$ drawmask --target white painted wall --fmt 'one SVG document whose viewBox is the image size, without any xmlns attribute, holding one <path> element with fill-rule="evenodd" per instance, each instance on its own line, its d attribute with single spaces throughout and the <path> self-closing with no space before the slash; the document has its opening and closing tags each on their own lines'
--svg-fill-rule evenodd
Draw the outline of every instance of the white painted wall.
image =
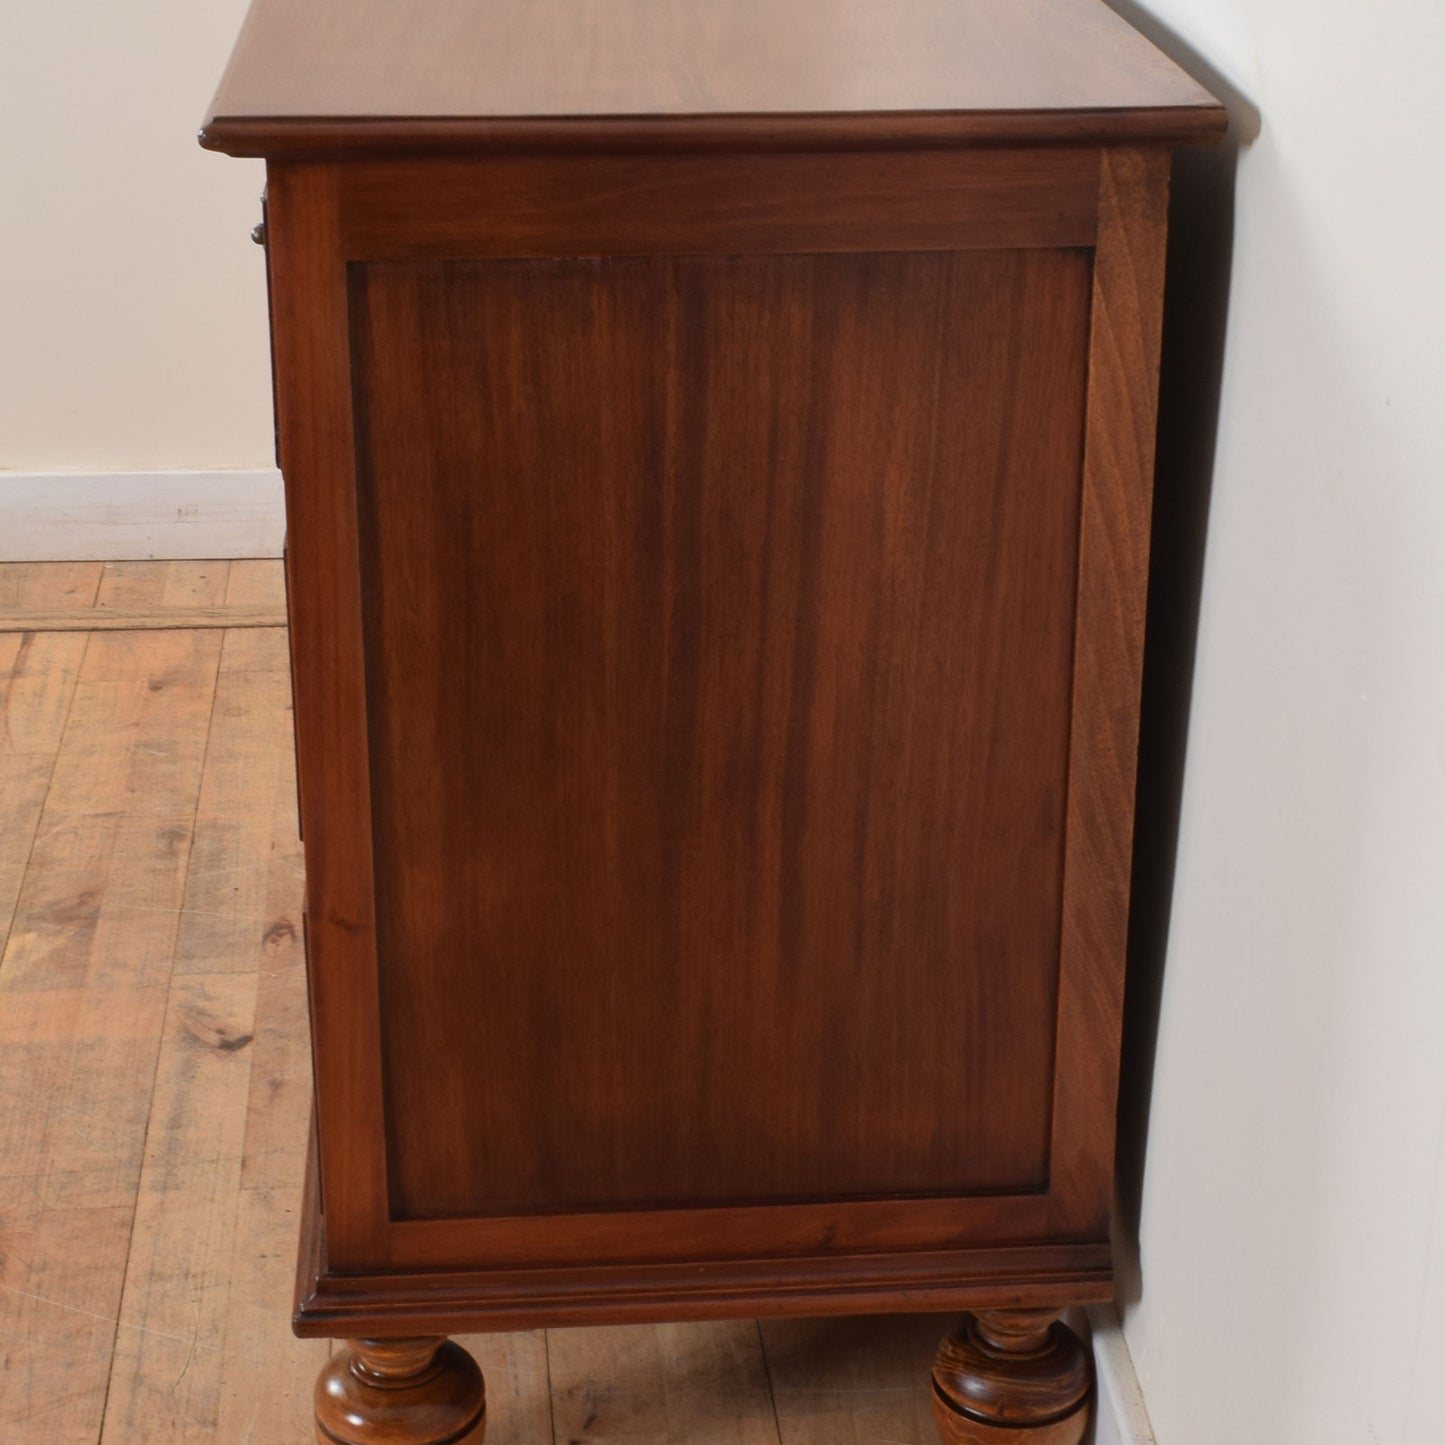
<svg viewBox="0 0 1445 1445">
<path fill-rule="evenodd" d="M 6 0 L 0 6 L 0 187 L 5 219 L 0 228 L 0 468 L 20 472 L 262 468 L 271 466 L 269 379 L 261 252 L 247 237 L 259 214 L 262 166 L 202 153 L 194 138 L 245 10 L 243 0 Z"/>
<path fill-rule="evenodd" d="M 1126 1336 L 1161 1445 L 1436 1445 L 1445 1438 L 1445 461 L 1445 170 L 1444 11 L 1437 0 L 1143 0 L 1150 10 L 1260 108 L 1263 129 L 1239 156 L 1233 278 L 1172 919 L 1168 940 L 1141 1212 L 1142 1294 L 1125 1312 Z"/>
</svg>

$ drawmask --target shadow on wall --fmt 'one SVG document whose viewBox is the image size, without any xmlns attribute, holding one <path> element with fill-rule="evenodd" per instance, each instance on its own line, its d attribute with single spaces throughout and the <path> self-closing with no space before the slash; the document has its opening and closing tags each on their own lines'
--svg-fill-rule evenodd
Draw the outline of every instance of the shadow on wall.
<svg viewBox="0 0 1445 1445">
<path fill-rule="evenodd" d="M 1108 0 L 1113 8 L 1218 97 L 1230 111 L 1230 133 L 1220 146 L 1179 149 L 1174 162 L 1160 388 L 1155 498 L 1142 706 L 1117 1165 L 1119 1253 L 1117 1264 L 1119 1300 L 1130 1304 L 1140 1296 L 1139 1232 L 1152 1083 L 1169 929 L 1208 514 L 1215 454 L 1233 248 L 1235 179 L 1239 149 L 1259 134 L 1259 111 L 1223 76 L 1134 0 Z"/>
</svg>

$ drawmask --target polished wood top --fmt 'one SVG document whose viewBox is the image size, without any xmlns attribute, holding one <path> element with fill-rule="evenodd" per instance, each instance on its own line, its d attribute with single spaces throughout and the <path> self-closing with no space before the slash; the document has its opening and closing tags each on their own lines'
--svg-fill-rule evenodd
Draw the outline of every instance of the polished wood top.
<svg viewBox="0 0 1445 1445">
<path fill-rule="evenodd" d="M 240 155 L 531 147 L 662 148 L 939 144 L 985 141 L 1194 139 L 1222 133 L 1225 114 L 1211 95 L 1098 0 L 716 0 L 255 0 L 201 136 L 203 145 Z"/>
</svg>

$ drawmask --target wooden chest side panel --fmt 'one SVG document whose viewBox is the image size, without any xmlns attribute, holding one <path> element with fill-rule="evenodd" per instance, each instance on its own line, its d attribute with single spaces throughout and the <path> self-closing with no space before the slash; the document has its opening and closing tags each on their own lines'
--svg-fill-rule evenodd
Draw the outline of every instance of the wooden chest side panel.
<svg viewBox="0 0 1445 1445">
<path fill-rule="evenodd" d="M 403 1220 L 1044 1189 L 1048 1185 L 1091 256 L 1065 251 L 353 263 L 350 290 L 388 1166 L 392 1215 Z"/>
</svg>

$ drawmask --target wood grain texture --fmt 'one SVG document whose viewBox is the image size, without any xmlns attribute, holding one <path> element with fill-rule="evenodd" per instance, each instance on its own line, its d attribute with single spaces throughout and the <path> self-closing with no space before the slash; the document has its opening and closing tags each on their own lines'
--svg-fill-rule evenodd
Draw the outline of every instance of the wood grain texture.
<svg viewBox="0 0 1445 1445">
<path fill-rule="evenodd" d="M 0 639 L 0 757 L 4 758 L 5 786 L 0 795 L 0 909 L 7 921 L 12 917 L 35 836 L 87 644 L 85 636 L 37 637 L 12 633 Z"/>
<path fill-rule="evenodd" d="M 329 1272 L 323 1221 L 308 1207 L 298 1271 L 296 1331 L 305 1336 L 335 1336 L 362 1330 L 380 1334 L 411 1333 L 425 1326 L 455 1334 L 481 1329 L 513 1330 L 604 1323 L 649 1323 L 772 1316 L 849 1315 L 880 1309 L 908 1312 L 981 1306 L 1041 1307 L 1064 1296 L 1087 1303 L 1112 1298 L 1111 1254 L 1107 1242 L 975 1247 L 956 1251 L 891 1250 L 862 1255 L 841 1251 L 746 1261 L 716 1257 L 711 1245 L 701 1262 L 515 1266 L 448 1264 L 433 1270 Z M 646 1233 L 634 1232 L 633 1259 L 645 1249 Z"/>
<path fill-rule="evenodd" d="M 103 609 L 84 607 L 60 609 L 26 609 L 0 614 L 0 634 L 20 633 L 170 630 L 253 628 L 281 629 L 287 624 L 284 608 L 272 605 L 257 607 L 148 608 L 110 607 Z"/>
<path fill-rule="evenodd" d="M 487 1397 L 487 1422 L 486 1445 L 553 1445 L 553 1411 L 548 1363 L 547 1333 L 538 1330 L 501 1334 L 460 1336 L 456 1342 L 476 1360 L 483 1373 Z"/>
<path fill-rule="evenodd" d="M 481 1445 L 486 1431 L 485 1384 L 475 1361 L 455 1342 L 435 1337 L 350 1340 L 322 1367 L 314 1393 L 317 1445 Z"/>
<path fill-rule="evenodd" d="M 130 987 L 146 976 L 163 980 L 169 965 L 174 919 L 169 917 L 183 887 L 220 649 L 219 632 L 92 635 L 70 704 L 64 744 L 52 776 L 0 974 L 7 989 L 44 989 L 90 985 Z"/>
<path fill-rule="evenodd" d="M 587 0 L 541 10 L 520 0 L 422 0 L 406 7 L 341 0 L 255 0 L 203 132 L 203 143 L 238 154 L 333 150 L 351 145 L 413 149 L 429 144 L 514 145 L 891 144 L 1009 138 L 1183 136 L 1218 133 L 1224 116 L 1213 98 L 1098 0 L 904 0 L 884 8 L 858 0 L 797 0 L 784 8 L 761 0 L 739 0 L 722 7 L 699 0 Z"/>
<path fill-rule="evenodd" d="M 1023 1194 L 989 1193 L 969 1195 L 762 1205 L 688 1206 L 574 1214 L 541 1213 L 508 1217 L 470 1217 L 398 1221 L 390 1229 L 394 1262 L 424 1269 L 480 1255 L 494 1268 L 521 1266 L 542 1258 L 558 1265 L 609 1265 L 635 1257 L 639 1239 L 646 1239 L 649 1261 L 691 1261 L 696 1257 L 698 1235 L 706 1235 L 710 1259 L 751 1261 L 771 1255 L 825 1257 L 829 1252 L 877 1254 L 893 1250 L 940 1249 L 1040 1239 L 1048 1230 L 1048 1196 L 1043 1190 Z"/>
<path fill-rule="evenodd" d="M 228 631 L 224 638 L 206 767 L 197 808 L 195 835 L 176 952 L 176 972 L 190 974 L 253 970 L 258 955 L 278 960 L 299 960 L 303 864 L 296 830 L 294 765 L 289 748 L 277 747 L 291 732 L 291 683 L 284 630 Z"/>
<path fill-rule="evenodd" d="M 1052 1150 L 1051 1228 L 1082 1237 L 1106 1236 L 1111 1205 L 1116 1111 L 1150 530 L 1170 159 L 1164 150 L 1119 150 L 1105 155 L 1101 179 L 1100 229 L 1095 268 L 1079 568 L 1079 599 L 1063 909 L 1061 995 Z"/>
<path fill-rule="evenodd" d="M 222 560 L 154 561 L 105 566 L 94 604 L 98 611 L 138 611 L 206 609 L 220 605 L 224 599 L 230 576 L 230 562 Z"/>
<path fill-rule="evenodd" d="M 1071 1416 L 1042 1426 L 1029 1425 L 1017 1426 L 983 1422 L 946 1411 L 935 1403 L 935 1418 L 938 1438 L 946 1445 L 1082 1445 L 1090 1424 L 1090 1410 L 1087 1404 Z"/>
<path fill-rule="evenodd" d="M 285 601 L 278 563 L 270 560 L 104 563 L 0 563 L 0 634 L 222 628 L 285 627 Z"/>
<path fill-rule="evenodd" d="M 1035 1437 L 1046 1445 L 1079 1445 L 1086 1427 L 1092 1380 L 1092 1361 L 1078 1337 L 1049 1310 L 994 1310 L 969 1315 L 940 1345 L 932 1370 L 935 1418 L 945 1445 L 1013 1445 L 1017 1439 Z"/>
<path fill-rule="evenodd" d="M 246 1281 L 234 1255 L 254 1022 L 257 975 L 250 973 L 179 980 L 169 993 L 165 1034 L 157 1072 L 108 1396 L 103 1445 L 142 1438 L 170 1445 L 218 1433 L 222 1403 L 222 1358 L 233 1351 L 241 1356 L 226 1363 L 239 1370 L 249 1349 L 232 1336 L 231 1292 Z"/>
<path fill-rule="evenodd" d="M 341 169 L 342 247 L 350 259 L 673 255 L 1092 246 L 1097 232 L 1098 152 L 1081 146 L 960 153 L 801 155 L 493 157 L 347 164 Z"/>
<path fill-rule="evenodd" d="M 194 837 L 173 958 L 167 1030 L 151 1104 L 150 1125 L 107 1407 L 107 1440 L 290 1439 L 309 1406 L 315 1372 L 328 1355 L 324 1344 L 295 1345 L 276 1301 L 284 1298 L 292 1272 L 290 1242 L 299 1216 L 305 1136 L 311 1093 L 303 959 L 299 941 L 301 882 L 290 751 L 291 727 L 284 634 L 238 631 L 224 637 L 205 764 L 197 795 Z M 276 593 L 280 583 L 278 563 L 233 567 L 225 599 L 238 605 Z"/>
<path fill-rule="evenodd" d="M 0 1433 L 6 1440 L 84 1442 L 99 1439 L 144 1145 L 150 1087 L 161 1031 L 168 972 L 220 639 L 158 633 L 147 638 L 34 639 L 7 691 L 4 792 L 11 791 L 10 748 L 54 748 L 43 803 L 0 964 L 0 1316 Z M 34 774 L 28 767 L 19 774 L 28 811 Z M 41 685 L 31 667 L 54 666 L 53 682 Z"/>
<path fill-rule="evenodd" d="M 214 811 L 191 824 L 218 761 L 211 724 L 228 661 L 221 633 L 103 634 L 28 638 L 5 695 L 6 754 L 0 798 L 7 810 L 21 780 L 9 764 L 15 756 L 43 758 L 48 792 L 0 978 L 0 1094 L 12 1107 L 0 1114 L 6 1166 L 0 1188 L 4 1265 L 0 1295 L 6 1366 L 0 1378 L 0 1431 L 8 1442 L 114 1441 L 293 1438 L 323 1346 L 296 1346 L 276 1301 L 285 1299 L 299 1194 L 307 1051 L 300 952 L 264 951 L 258 917 L 244 969 L 215 985 L 169 986 L 178 926 L 191 899 L 192 837 L 219 823 Z M 223 600 L 230 578 L 226 564 L 148 564 L 104 569 L 94 564 L 91 602 L 172 610 Z M 285 768 L 290 719 L 273 704 L 266 734 L 240 750 Z M 251 1048 L 240 1025 L 255 1016 L 269 1031 L 252 1056 L 251 1092 L 234 1081 Z M 30 605 L 87 599 L 36 587 L 34 572 L 10 597 Z M 275 587 L 276 564 L 253 570 L 252 597 Z M 169 992 L 171 1027 L 161 1042 Z"/>
<path fill-rule="evenodd" d="M 1032 1190 L 1045 1186 L 1088 275 L 1083 253 L 1000 253 L 371 266 L 353 273 L 364 570 L 367 588 L 382 1027 L 393 1213 L 403 1219 Z"/>
<path fill-rule="evenodd" d="M 1168 139 L 1218 132 L 1218 105 L 1094 0 L 910 0 L 885 12 L 840 0 L 777 8 L 596 0 L 545 13 L 509 0 L 424 0 L 414 13 L 257 0 L 206 142 L 271 156 L 268 229 L 307 855 L 321 1186 L 311 1194 L 296 1327 L 351 1336 L 935 1306 L 1041 1309 L 1107 1289 L 1110 1180 Z"/>
<path fill-rule="evenodd" d="M 742 1320 L 689 1325 L 640 1325 L 548 1332 L 548 1366 L 552 1400 L 554 1439 L 584 1445 L 779 1445 L 767 1367 L 756 1323 Z"/>
<path fill-rule="evenodd" d="M 275 831 L 268 838 L 228 780 L 245 772 L 278 777 L 289 768 L 289 721 L 267 657 L 257 668 L 249 633 L 223 639 L 212 724 L 201 771 L 187 770 L 166 808 L 196 811 L 194 856 L 180 888 L 138 910 L 114 907 L 133 898 L 125 871 L 93 876 L 94 909 L 117 920 L 107 947 L 130 961 L 132 983 L 6 990 L 0 968 L 0 1432 L 7 1445 L 93 1445 L 103 1430 L 109 1445 L 215 1440 L 231 1445 L 295 1445 L 305 1432 L 313 1379 L 327 1344 L 293 1339 L 283 1309 L 296 1235 L 302 1142 L 309 1103 L 308 1048 L 300 941 L 271 931 L 278 916 L 295 920 L 300 896 L 243 889 L 236 899 L 235 957 L 175 949 L 173 981 L 159 991 L 141 960 L 166 955 L 152 910 L 165 908 L 183 940 L 193 909 L 223 885 L 196 872 L 207 856 L 242 881 L 294 846 L 294 819 L 260 805 Z M 758 1367 L 748 1325 L 731 1326 L 722 1347 L 716 1325 L 657 1330 L 667 1345 L 624 1352 L 615 1372 L 589 1345 L 611 1331 L 569 1331 L 554 1433 L 544 1332 L 462 1338 L 488 1378 L 488 1445 L 568 1445 L 563 1423 L 591 1391 L 625 1416 L 628 1441 L 691 1445 L 715 1428 L 727 1441 L 735 1381 L 749 1382 Z M 941 1331 L 941 1320 L 766 1324 L 767 1362 L 786 1445 L 862 1444 L 878 1437 L 924 1445 L 902 1432 L 901 1401 L 920 1403 L 920 1341 Z M 131 744 L 125 728 L 87 702 L 82 720 L 65 729 L 85 636 L 38 637 L 4 687 L 0 812 L 24 789 L 15 758 L 34 758 L 61 779 L 48 827 L 82 799 L 72 784 L 119 768 Z M 152 636 L 116 655 L 127 639 L 99 638 L 114 683 L 129 669 L 133 688 L 146 696 L 165 637 Z M 249 606 L 280 589 L 278 562 L 232 564 L 224 597 Z M 24 564 L 0 567 L 0 596 L 41 604 L 85 599 L 58 595 L 59 569 L 37 583 Z M 52 860 L 14 844 L 21 872 L 33 860 L 30 897 L 60 898 L 66 891 Z M 180 578 L 125 576 L 123 590 L 180 596 L 188 585 Z M 153 716 L 140 732 L 139 747 L 174 747 Z M 78 1060 L 100 1050 L 99 1068 L 79 1093 Z M 170 1020 L 139 1002 L 170 993 Z M 132 1211 L 139 1191 L 143 1218 L 132 1245 Z"/>
<path fill-rule="evenodd" d="M 905 1315 L 890 1318 L 870 1317 L 812 1320 L 764 1320 L 760 1325 L 782 1445 L 935 1445 L 935 1432 L 926 1385 L 942 1322 L 937 1315 Z"/>
<path fill-rule="evenodd" d="M 94 606 L 104 571 L 104 563 L 92 562 L 21 562 L 0 564 L 0 615 L 31 609 L 53 609 Z"/>
<path fill-rule="evenodd" d="M 334 168 L 301 166 L 278 169 L 269 177 L 267 207 L 272 233 L 267 249 L 273 313 L 285 319 L 274 334 L 279 439 L 287 479 L 288 589 L 293 653 L 306 661 L 295 674 L 295 716 L 308 873 L 307 908 L 310 992 L 330 1244 L 335 1260 L 382 1253 L 387 1213 L 385 1165 L 381 1137 L 342 1122 L 384 1116 L 378 1055 L 355 1041 L 375 1039 L 376 982 L 369 788 L 354 470 L 346 278 L 339 261 L 338 177 Z"/>
<path fill-rule="evenodd" d="M 225 606 L 233 609 L 264 606 L 284 609 L 286 604 L 285 583 L 283 567 L 280 558 L 250 558 L 233 560 L 229 566 L 225 596 Z"/>
</svg>

